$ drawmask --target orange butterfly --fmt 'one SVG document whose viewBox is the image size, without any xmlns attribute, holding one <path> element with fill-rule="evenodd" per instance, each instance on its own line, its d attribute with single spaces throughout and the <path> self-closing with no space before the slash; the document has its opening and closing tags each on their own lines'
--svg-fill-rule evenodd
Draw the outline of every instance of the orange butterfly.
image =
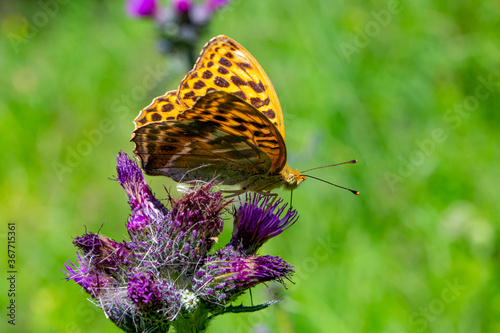
<svg viewBox="0 0 500 333">
<path fill-rule="evenodd" d="M 178 182 L 195 180 L 210 181 L 215 179 L 225 185 L 239 185 L 242 189 L 236 192 L 251 191 L 261 192 L 280 187 L 293 190 L 306 179 L 305 175 L 287 165 L 287 159 L 283 115 L 276 93 L 269 79 L 262 68 L 251 54 L 242 46 L 230 38 L 221 35 L 210 40 L 203 49 L 194 67 L 181 82 L 177 91 L 169 91 L 163 96 L 157 97 L 149 106 L 142 110 L 134 121 L 136 127 L 131 139 L 136 145 L 134 152 L 141 162 L 143 170 L 149 175 L 166 175 Z"/>
</svg>

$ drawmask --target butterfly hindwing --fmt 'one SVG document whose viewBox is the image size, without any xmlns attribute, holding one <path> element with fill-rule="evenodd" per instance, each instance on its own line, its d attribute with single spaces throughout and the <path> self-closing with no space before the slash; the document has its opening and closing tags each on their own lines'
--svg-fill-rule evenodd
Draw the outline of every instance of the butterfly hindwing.
<svg viewBox="0 0 500 333">
<path fill-rule="evenodd" d="M 273 173 L 282 169 L 286 159 L 286 150 L 282 137 L 269 120 L 254 108 L 237 97 L 227 93 L 216 91 L 200 98 L 192 108 L 178 115 L 177 120 L 156 122 L 137 128 L 133 140 L 136 144 L 135 153 L 140 157 L 145 171 L 150 174 L 163 174 L 171 177 L 177 181 L 202 180 L 209 181 L 215 178 L 227 185 L 238 184 L 253 175 Z"/>
<path fill-rule="evenodd" d="M 286 149 L 284 141 L 280 133 L 274 125 L 263 115 L 250 105 L 241 99 L 223 91 L 214 91 L 199 99 L 192 109 L 180 115 L 178 119 L 193 119 L 202 120 L 208 123 L 217 124 L 225 132 L 231 135 L 239 136 L 251 143 L 268 156 L 272 162 L 270 173 L 274 173 L 282 169 L 286 162 Z"/>
<path fill-rule="evenodd" d="M 163 174 L 171 177 L 176 181 L 202 180 L 207 181 L 216 179 L 222 183 L 230 185 L 236 184 L 245 179 L 254 172 L 253 165 L 257 166 L 257 172 L 264 172 L 271 164 L 270 160 L 256 148 L 243 141 L 239 137 L 229 136 L 217 128 L 213 128 L 208 131 L 199 131 L 200 128 L 210 129 L 204 123 L 196 120 L 187 121 L 172 121 L 152 123 L 137 130 L 139 137 L 147 137 L 147 142 L 136 141 L 137 147 L 135 152 L 140 158 L 144 170 L 151 175 Z M 176 141 L 175 137 L 179 137 L 179 135 L 188 136 L 192 139 L 188 142 Z M 159 132 L 163 134 L 151 134 Z"/>
</svg>

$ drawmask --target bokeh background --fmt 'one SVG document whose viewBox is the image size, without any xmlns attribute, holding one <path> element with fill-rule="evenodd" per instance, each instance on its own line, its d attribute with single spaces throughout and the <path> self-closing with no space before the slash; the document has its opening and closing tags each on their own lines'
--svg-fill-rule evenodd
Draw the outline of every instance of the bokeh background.
<svg viewBox="0 0 500 333">
<path fill-rule="evenodd" d="M 319 170 L 312 175 L 362 191 L 360 197 L 310 178 L 293 193 L 293 204 L 302 216 L 296 225 L 264 246 L 261 253 L 279 255 L 296 266 L 295 284 L 288 284 L 288 290 L 269 284 L 275 297 L 286 297 L 281 303 L 258 313 L 220 316 L 212 323 L 211 332 L 500 332 L 499 238 L 498 209 L 500 118 L 500 5 L 498 1 L 368 1 L 302 1 L 296 0 L 250 1 L 236 0 L 215 16 L 199 43 L 198 50 L 212 37 L 223 33 L 237 40 L 255 56 L 272 80 L 284 109 L 290 165 L 301 170 L 356 158 L 359 164 Z M 126 197 L 118 183 L 109 179 L 116 174 L 115 156 L 120 149 L 132 154 L 133 144 L 129 142 L 135 115 L 155 97 L 175 87 L 189 68 L 158 52 L 154 23 L 126 16 L 123 1 L 39 1 L 2 1 L 0 5 L 1 34 L 0 47 L 0 136 L 1 142 L 0 215 L 3 221 L 2 244 L 6 244 L 7 222 L 17 224 L 17 319 L 15 328 L 6 323 L 7 286 L 5 277 L 1 279 L 2 332 L 119 332 L 74 282 L 66 282 L 60 269 L 66 260 L 76 258 L 72 238 L 87 229 L 120 240 L 126 239 L 124 224 L 129 213 Z M 164 185 L 175 191 L 175 184 L 165 177 L 147 177 L 159 197 L 165 197 Z M 252 291 L 255 304 L 273 298 L 265 285 Z M 228 224 L 220 243 L 228 242 L 231 228 Z M 58 4 L 49 11 L 46 3 Z M 2 258 L 6 257 L 6 245 L 2 247 Z M 250 305 L 249 296 L 241 300 Z M 3 258 L 2 273 L 7 270 Z"/>
</svg>

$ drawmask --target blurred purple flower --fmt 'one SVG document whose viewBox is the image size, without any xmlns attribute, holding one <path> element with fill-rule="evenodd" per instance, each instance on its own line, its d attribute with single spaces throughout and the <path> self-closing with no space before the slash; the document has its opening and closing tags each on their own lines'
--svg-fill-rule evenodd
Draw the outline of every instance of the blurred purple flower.
<svg viewBox="0 0 500 333">
<path fill-rule="evenodd" d="M 208 0 L 204 1 L 182 0 L 175 0 L 169 1 L 167 5 L 163 6 L 152 0 L 129 0 L 126 7 L 128 14 L 134 17 L 149 17 L 155 22 L 160 33 L 159 48 L 164 53 L 182 54 L 186 55 L 191 67 L 195 61 L 195 49 L 201 35 L 215 13 L 229 4 L 232 0 Z"/>
<path fill-rule="evenodd" d="M 188 13 L 192 7 L 193 5 L 193 4 L 191 0 L 173 0 L 173 5 L 176 10 L 181 13 Z"/>
<path fill-rule="evenodd" d="M 156 0 L 128 0 L 126 4 L 126 10 L 128 14 L 133 17 L 153 17 L 158 9 L 158 5 Z"/>
<path fill-rule="evenodd" d="M 248 312 L 263 309 L 276 301 L 248 307 L 228 305 L 250 288 L 267 281 L 276 281 L 283 284 L 293 274 L 293 267 L 281 258 L 267 255 L 258 257 L 255 252 L 267 240 L 279 234 L 297 220 L 297 211 L 289 210 L 282 216 L 287 205 L 281 205 L 281 200 L 271 201 L 269 196 L 247 194 L 245 204 L 238 209 L 234 209 L 235 229 L 231 242 L 220 250 L 210 253 L 213 245 L 222 231 L 223 225 L 222 216 L 227 205 L 234 202 L 225 200 L 221 191 L 216 191 L 211 183 L 189 189 L 179 200 L 169 196 L 170 211 L 154 196 L 137 164 L 121 151 L 117 157 L 118 165 L 116 178 L 127 194 L 132 213 L 127 223 L 130 241 L 118 242 L 100 235 L 88 233 L 76 238 L 73 243 L 80 249 L 75 262 L 66 262 L 64 271 L 67 280 L 72 280 L 84 288 L 117 326 L 126 332 L 145 331 L 167 331 L 172 326 L 179 332 L 202 332 L 215 316 L 228 312 Z"/>
<path fill-rule="evenodd" d="M 281 205 L 282 200 L 266 195 L 253 194 L 253 195 L 247 194 L 245 202 L 243 205 L 233 211 L 234 221 L 232 237 L 230 243 L 234 248 L 246 254 L 255 254 L 260 247 L 271 238 L 276 236 L 294 224 L 298 218 L 298 214 L 296 210 L 288 209 L 282 218 L 281 216 L 288 205 Z"/>
<path fill-rule="evenodd" d="M 213 11 L 217 10 L 222 7 L 226 5 L 233 0 L 207 0 L 205 3 L 207 8 L 213 12 Z"/>
</svg>

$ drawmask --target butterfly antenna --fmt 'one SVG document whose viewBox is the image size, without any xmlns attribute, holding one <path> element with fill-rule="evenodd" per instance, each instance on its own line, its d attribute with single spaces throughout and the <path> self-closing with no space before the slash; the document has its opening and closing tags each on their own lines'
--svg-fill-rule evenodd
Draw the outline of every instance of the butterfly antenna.
<svg viewBox="0 0 500 333">
<path fill-rule="evenodd" d="M 336 166 L 347 164 L 353 164 L 357 163 L 357 160 L 355 159 L 353 160 L 352 160 L 340 163 L 329 165 L 318 167 L 306 170 L 301 172 L 302 173 L 303 173 L 319 169 L 331 167 Z M 313 178 L 312 176 L 311 178 Z"/>
<path fill-rule="evenodd" d="M 338 185 L 324 180 L 313 176 L 308 175 L 304 175 L 307 177 L 318 180 L 323 182 L 334 186 L 339 188 L 347 190 L 356 195 L 358 195 L 361 193 L 358 191 L 354 190 Z"/>
</svg>

